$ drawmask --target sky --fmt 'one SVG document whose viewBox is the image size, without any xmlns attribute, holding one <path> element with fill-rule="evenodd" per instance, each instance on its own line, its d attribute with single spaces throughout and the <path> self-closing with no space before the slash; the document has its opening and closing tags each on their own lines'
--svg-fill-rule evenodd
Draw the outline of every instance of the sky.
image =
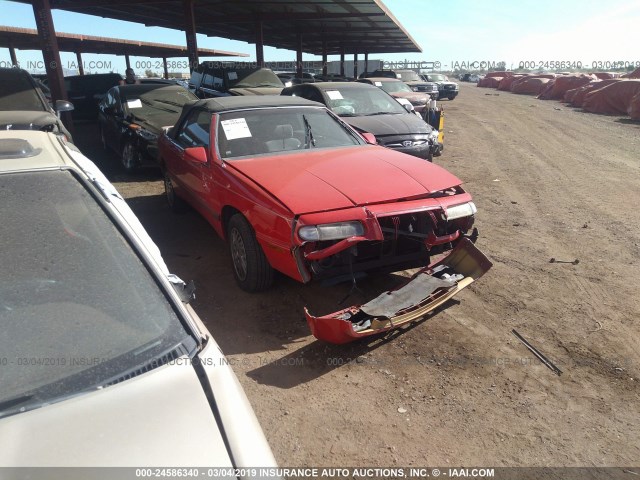
<svg viewBox="0 0 640 480">
<path fill-rule="evenodd" d="M 380 59 L 390 61 L 440 61 L 442 71 L 480 62 L 505 62 L 508 68 L 518 68 L 522 62 L 536 63 L 554 61 L 577 62 L 590 66 L 595 62 L 603 62 L 598 70 L 607 70 L 607 62 L 632 62 L 640 67 L 640 0 L 610 0 L 604 1 L 582 0 L 382 0 L 393 14 L 422 48 L 423 53 L 369 55 L 369 59 Z M 54 24 L 57 31 L 181 45 L 185 45 L 185 34 L 179 31 L 55 10 L 53 14 Z M 14 27 L 35 28 L 33 11 L 30 5 L 0 0 L 0 24 Z M 250 54 L 246 61 L 255 60 L 255 46 L 244 42 L 198 35 L 198 46 Z M 109 55 L 85 55 L 82 60 L 95 66 L 106 65 L 105 71 L 113 70 L 123 73 L 125 68 L 124 57 Z M 295 52 L 265 46 L 265 60 L 270 61 L 295 61 Z M 17 51 L 18 61 L 23 65 L 35 66 L 43 59 L 39 51 Z M 63 65 L 74 67 L 75 54 L 60 52 Z M 9 50 L 0 48 L 0 66 L 10 66 Z M 131 57 L 132 67 L 143 65 L 147 58 Z M 321 60 L 316 56 L 304 54 L 303 60 Z M 329 60 L 339 59 L 330 55 Z"/>
</svg>

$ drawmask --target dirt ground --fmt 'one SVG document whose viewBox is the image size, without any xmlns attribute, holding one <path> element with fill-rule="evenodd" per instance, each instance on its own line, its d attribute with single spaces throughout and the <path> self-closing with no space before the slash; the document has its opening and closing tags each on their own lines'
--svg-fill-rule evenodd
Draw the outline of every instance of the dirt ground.
<svg viewBox="0 0 640 480">
<path fill-rule="evenodd" d="M 464 180 L 478 207 L 479 246 L 494 263 L 493 269 L 439 312 L 390 337 L 344 346 L 332 346 L 313 339 L 302 316 L 305 304 L 317 315 L 336 310 L 350 286 L 304 286 L 282 276 L 268 293 L 249 295 L 235 286 L 225 244 L 195 211 L 176 216 L 167 209 L 159 176 L 152 170 L 129 176 L 122 174 L 114 159 L 100 152 L 93 137 L 95 126 L 82 126 L 76 140 L 89 156 L 102 165 L 157 242 L 170 268 L 185 280 L 194 279 L 198 289 L 194 307 L 234 365 L 234 369 L 253 406 L 280 466 L 632 466 L 640 459 L 640 352 L 639 345 L 640 291 L 640 125 L 621 118 L 587 114 L 555 102 L 462 84 L 458 99 L 446 102 L 446 152 L 435 161 Z M 564 371 L 559 377 L 539 362 L 511 333 L 514 328 Z M 369 299 L 394 276 L 360 281 L 361 291 L 348 299 L 350 305 Z M 579 264 L 550 263 L 551 257 Z"/>
</svg>

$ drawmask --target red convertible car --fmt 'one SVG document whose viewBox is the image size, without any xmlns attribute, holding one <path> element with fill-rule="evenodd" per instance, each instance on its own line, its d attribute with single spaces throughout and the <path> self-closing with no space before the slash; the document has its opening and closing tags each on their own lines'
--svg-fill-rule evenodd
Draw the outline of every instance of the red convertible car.
<svg viewBox="0 0 640 480">
<path fill-rule="evenodd" d="M 202 214 L 227 242 L 238 286 L 251 293 L 270 287 L 276 270 L 304 283 L 314 280 L 353 280 L 364 271 L 394 271 L 419 267 L 418 271 L 403 287 L 384 293 L 368 303 L 318 317 L 306 312 L 307 321 L 316 338 L 340 344 L 395 328 L 424 316 L 481 276 L 492 265 L 473 244 L 478 232 L 473 226 L 476 207 L 458 178 L 437 165 L 375 144 L 373 134 L 361 135 L 322 105 L 296 97 L 224 97 L 199 101 L 186 105 L 177 124 L 159 139 L 160 159 L 164 167 L 166 197 L 172 209 L 179 209 L 186 201 Z"/>
</svg>

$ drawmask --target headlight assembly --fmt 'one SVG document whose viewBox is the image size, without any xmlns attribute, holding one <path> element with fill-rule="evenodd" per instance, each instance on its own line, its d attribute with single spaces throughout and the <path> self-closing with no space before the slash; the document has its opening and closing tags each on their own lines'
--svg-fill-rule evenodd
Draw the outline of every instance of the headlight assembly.
<svg viewBox="0 0 640 480">
<path fill-rule="evenodd" d="M 364 227 L 360 222 L 355 221 L 351 222 L 344 222 L 310 226 L 303 226 L 298 230 L 298 234 L 301 239 L 305 241 L 317 241 L 338 240 L 348 238 L 354 236 L 359 236 L 364 234 Z"/>
<path fill-rule="evenodd" d="M 473 202 L 466 203 L 447 208 L 446 211 L 447 220 L 449 221 L 464 217 L 475 215 L 477 208 Z"/>
</svg>

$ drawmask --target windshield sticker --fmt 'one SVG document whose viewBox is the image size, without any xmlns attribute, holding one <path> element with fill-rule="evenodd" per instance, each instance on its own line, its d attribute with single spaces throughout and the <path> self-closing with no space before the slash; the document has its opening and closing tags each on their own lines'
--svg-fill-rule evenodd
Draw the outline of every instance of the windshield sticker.
<svg viewBox="0 0 640 480">
<path fill-rule="evenodd" d="M 378 81 L 376 81 L 375 80 L 374 85 L 378 87 L 382 87 L 382 82 Z"/>
<path fill-rule="evenodd" d="M 238 76 L 237 77 L 237 72 L 235 72 L 231 71 L 233 72 L 228 72 L 228 76 L 229 80 L 237 80 Z"/>
<path fill-rule="evenodd" d="M 341 91 L 335 90 L 330 90 L 326 92 L 328 96 L 331 100 L 338 100 L 343 99 L 343 97 L 340 92 Z"/>
<path fill-rule="evenodd" d="M 245 118 L 238 118 L 236 119 L 232 119 L 221 121 L 222 126 L 227 139 L 228 140 L 232 140 L 242 138 L 246 138 L 253 137 L 246 122 Z"/>
<path fill-rule="evenodd" d="M 133 100 L 128 100 L 127 102 L 127 106 L 129 109 L 142 108 L 142 103 L 140 99 L 137 99 Z"/>
</svg>

